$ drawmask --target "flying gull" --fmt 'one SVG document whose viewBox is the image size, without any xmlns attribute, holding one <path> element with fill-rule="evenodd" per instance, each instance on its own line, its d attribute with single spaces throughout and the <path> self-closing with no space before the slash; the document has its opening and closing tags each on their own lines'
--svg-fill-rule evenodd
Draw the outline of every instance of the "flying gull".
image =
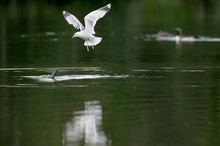
<svg viewBox="0 0 220 146">
<path fill-rule="evenodd" d="M 89 45 L 90 47 L 91 45 L 94 50 L 94 46 L 100 43 L 102 39 L 101 37 L 95 37 L 94 35 L 95 33 L 94 28 L 97 21 L 101 18 L 110 10 L 111 6 L 111 4 L 109 4 L 105 6 L 96 10 L 91 12 L 84 17 L 85 24 L 85 28 L 78 19 L 73 15 L 68 12 L 64 11 L 63 10 L 63 15 L 66 21 L 71 25 L 81 31 L 76 32 L 72 38 L 77 37 L 82 39 L 86 42 L 84 42 L 84 46 L 87 46 L 87 51 L 89 51 Z"/>
</svg>

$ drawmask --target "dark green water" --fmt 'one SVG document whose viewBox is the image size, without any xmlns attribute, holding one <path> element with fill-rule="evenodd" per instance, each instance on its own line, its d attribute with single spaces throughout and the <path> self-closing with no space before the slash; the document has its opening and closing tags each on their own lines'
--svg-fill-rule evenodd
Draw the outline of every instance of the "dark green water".
<svg viewBox="0 0 220 146">
<path fill-rule="evenodd" d="M 97 22 L 95 35 L 103 37 L 103 41 L 88 53 L 81 39 L 71 39 L 75 30 L 67 24 L 62 15 L 63 10 L 71 12 L 83 23 L 83 17 L 89 12 L 106 4 L 105 2 L 93 4 L 89 2 L 84 3 L 79 1 L 58 5 L 47 3 L 39 3 L 29 2 L 22 4 L 12 2 L 2 5 L 0 11 L 0 66 L 0 146 L 74 146 L 78 145 L 97 146 L 185 146 L 220 146 L 220 77 L 220 42 L 185 42 L 178 46 L 174 42 L 164 41 L 144 41 L 145 34 L 154 34 L 161 30 L 172 32 L 177 27 L 181 27 L 185 34 L 199 34 L 203 36 L 219 38 L 220 34 L 219 28 L 220 20 L 219 10 L 220 2 L 212 1 L 208 5 L 198 2 L 173 1 L 168 2 L 160 1 L 131 1 L 126 2 L 112 2 L 112 8 L 108 14 Z M 60 69 L 54 81 L 41 75 L 50 75 L 55 69 Z"/>
</svg>

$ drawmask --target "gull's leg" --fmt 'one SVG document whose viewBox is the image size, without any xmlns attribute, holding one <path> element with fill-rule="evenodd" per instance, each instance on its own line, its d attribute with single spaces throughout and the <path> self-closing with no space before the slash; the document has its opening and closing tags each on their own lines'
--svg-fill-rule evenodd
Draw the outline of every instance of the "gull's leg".
<svg viewBox="0 0 220 146">
<path fill-rule="evenodd" d="M 93 38 L 89 38 L 90 43 L 92 41 Z M 94 49 L 94 46 L 92 45 L 92 49 Z M 92 43 L 91 44 L 92 44 Z"/>
<path fill-rule="evenodd" d="M 89 52 L 89 47 L 87 46 L 89 46 L 87 41 L 85 41 L 85 43 L 87 47 L 87 52 Z"/>
</svg>

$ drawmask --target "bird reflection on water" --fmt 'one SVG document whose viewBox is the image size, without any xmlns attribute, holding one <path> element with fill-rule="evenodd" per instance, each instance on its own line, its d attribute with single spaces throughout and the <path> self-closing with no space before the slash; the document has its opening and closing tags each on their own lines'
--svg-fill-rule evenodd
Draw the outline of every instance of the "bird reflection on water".
<svg viewBox="0 0 220 146">
<path fill-rule="evenodd" d="M 63 142 L 65 146 L 76 145 L 80 145 L 81 142 L 84 141 L 85 145 L 89 145 L 104 146 L 109 145 L 109 141 L 106 136 L 104 132 L 100 129 L 102 125 L 102 108 L 99 101 L 89 101 L 84 103 L 85 105 L 85 110 L 79 111 L 74 113 L 75 116 L 72 119 L 72 120 L 66 123 L 63 136 Z"/>
</svg>

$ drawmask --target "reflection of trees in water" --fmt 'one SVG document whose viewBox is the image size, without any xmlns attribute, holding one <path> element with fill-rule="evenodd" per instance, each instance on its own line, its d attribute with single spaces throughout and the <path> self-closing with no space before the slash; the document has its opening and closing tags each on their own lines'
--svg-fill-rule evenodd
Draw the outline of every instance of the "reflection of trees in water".
<svg viewBox="0 0 220 146">
<path fill-rule="evenodd" d="M 64 131 L 63 141 L 64 145 L 68 146 L 73 145 L 80 145 L 81 143 L 85 143 L 85 145 L 90 145 L 103 146 L 108 145 L 107 143 L 107 139 L 104 133 L 100 128 L 102 125 L 102 110 L 101 106 L 98 101 L 87 101 L 89 102 L 85 102 L 85 110 L 81 111 L 75 112 L 75 117 L 73 117 L 71 121 L 67 122 Z"/>
<path fill-rule="evenodd" d="M 0 18 L 1 22 L 0 20 L 1 24 L 0 22 L 1 37 L 0 35 L 1 39 L 1 64 L 3 67 L 6 63 L 6 59 L 7 55 L 5 54 L 7 54 L 6 45 L 6 24 L 5 17 L 2 13 L 1 16 L 1 20 Z"/>
</svg>

